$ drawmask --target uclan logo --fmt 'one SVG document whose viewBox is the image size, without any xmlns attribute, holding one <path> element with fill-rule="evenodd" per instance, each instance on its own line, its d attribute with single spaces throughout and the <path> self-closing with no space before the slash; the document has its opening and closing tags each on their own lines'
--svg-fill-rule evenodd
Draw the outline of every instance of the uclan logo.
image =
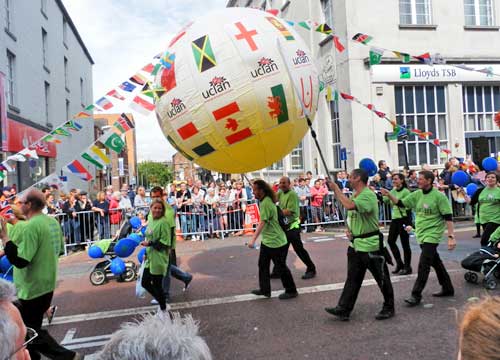
<svg viewBox="0 0 500 360">
<path fill-rule="evenodd" d="M 263 57 L 258 62 L 259 67 L 251 72 L 252 79 L 253 78 L 257 78 L 279 70 L 277 64 L 271 58 L 267 58 Z"/>
<path fill-rule="evenodd" d="M 297 56 L 293 58 L 293 61 L 294 65 L 299 65 L 309 63 L 309 58 L 306 53 L 302 50 L 298 49 L 300 50 L 295 51 Z"/>
<path fill-rule="evenodd" d="M 172 118 L 179 114 L 183 111 L 186 110 L 186 106 L 184 104 L 181 99 L 174 98 L 171 102 L 171 107 L 170 111 L 167 112 L 168 117 L 171 118 Z"/>
<path fill-rule="evenodd" d="M 211 97 L 215 96 L 224 91 L 231 88 L 231 84 L 223 77 L 215 77 L 208 83 L 210 84 L 210 88 L 202 93 L 202 95 L 204 99 L 208 99 Z"/>
</svg>

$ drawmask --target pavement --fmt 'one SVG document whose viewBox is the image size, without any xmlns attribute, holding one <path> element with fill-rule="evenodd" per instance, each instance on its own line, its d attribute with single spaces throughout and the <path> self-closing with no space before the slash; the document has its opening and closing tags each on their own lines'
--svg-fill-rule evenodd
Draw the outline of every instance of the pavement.
<svg viewBox="0 0 500 360">
<path fill-rule="evenodd" d="M 244 247 L 247 237 L 230 237 L 223 240 L 213 239 L 202 242 L 179 242 L 177 251 L 180 267 L 193 274 L 194 278 L 188 291 L 183 291 L 183 283 L 172 279 L 171 298 L 172 310 L 183 314 L 190 313 L 199 321 L 201 334 L 207 342 L 215 359 L 456 359 L 458 338 L 457 325 L 460 313 L 468 303 L 487 294 L 500 296 L 500 290 L 487 291 L 480 285 L 468 284 L 463 279 L 464 270 L 460 266 L 460 261 L 479 247 L 479 239 L 472 239 L 475 229 L 470 223 L 457 223 L 456 228 L 458 247 L 453 253 L 441 246 L 440 252 L 455 286 L 456 294 L 453 298 L 438 299 L 431 297 L 431 293 L 440 290 L 433 271 L 424 293 L 423 305 L 410 309 L 403 305 L 417 275 L 392 276 L 396 303 L 396 317 L 380 323 L 373 318 L 382 306 L 382 297 L 373 279 L 367 274 L 350 322 L 340 322 L 324 311 L 324 307 L 335 306 L 342 290 L 346 274 L 346 249 L 348 244 L 340 229 L 334 232 L 303 234 L 303 241 L 318 269 L 318 275 L 314 279 L 301 280 L 305 268 L 291 248 L 287 260 L 300 294 L 297 298 L 285 301 L 276 298 L 282 290 L 281 280 L 272 280 L 273 297 L 269 300 L 249 294 L 250 290 L 258 287 L 257 268 L 258 251 Z M 115 279 L 97 287 L 90 284 L 88 277 L 96 261 L 88 258 L 85 253 L 76 253 L 61 259 L 58 285 L 53 303 L 59 306 L 58 312 L 48 330 L 61 344 L 87 355 L 85 359 L 92 359 L 122 323 L 139 319 L 142 315 L 157 308 L 149 304 L 151 298 L 139 299 L 135 297 L 135 283 L 119 283 Z M 417 268 L 419 249 L 413 240 L 413 270 Z"/>
</svg>

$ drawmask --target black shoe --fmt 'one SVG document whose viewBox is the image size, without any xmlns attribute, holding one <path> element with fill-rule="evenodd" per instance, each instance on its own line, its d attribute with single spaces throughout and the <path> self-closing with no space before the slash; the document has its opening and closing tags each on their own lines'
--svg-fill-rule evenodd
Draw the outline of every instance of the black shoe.
<svg viewBox="0 0 500 360">
<path fill-rule="evenodd" d="M 349 314 L 345 311 L 341 309 L 338 307 L 335 307 L 331 308 L 325 308 L 325 311 L 335 316 L 341 321 L 349 321 Z"/>
<path fill-rule="evenodd" d="M 259 289 L 254 289 L 256 290 L 252 290 L 251 293 L 258 296 L 264 296 L 270 299 L 271 295 L 272 294 L 268 293 L 267 294 L 263 292 Z"/>
<path fill-rule="evenodd" d="M 298 296 L 298 292 L 294 291 L 296 292 L 284 292 L 277 297 L 281 300 L 285 300 L 294 298 Z"/>
<path fill-rule="evenodd" d="M 404 266 L 401 264 L 397 264 L 396 268 L 392 271 L 392 274 L 397 274 L 404 269 Z"/>
<path fill-rule="evenodd" d="M 454 290 L 441 290 L 441 291 L 437 293 L 433 293 L 432 296 L 437 297 L 450 297 L 454 296 Z"/>
<path fill-rule="evenodd" d="M 407 275 L 412 274 L 412 268 L 410 267 L 409 267 L 402 269 L 399 273 L 399 275 Z"/>
<path fill-rule="evenodd" d="M 306 271 L 306 272 L 301 278 L 305 280 L 308 279 L 314 278 L 316 275 L 316 271 Z"/>
<path fill-rule="evenodd" d="M 472 237 L 474 238 L 481 238 L 481 235 L 479 234 L 477 234 Z"/>
<path fill-rule="evenodd" d="M 193 277 L 192 276 L 189 278 L 190 279 L 184 282 L 185 285 L 183 291 L 184 291 L 188 290 L 191 280 L 192 282 Z"/>
<path fill-rule="evenodd" d="M 416 306 L 420 304 L 421 300 L 420 298 L 417 298 L 413 295 L 408 298 L 404 300 L 408 307 L 412 307 Z"/>
<path fill-rule="evenodd" d="M 281 275 L 277 273 L 274 273 L 274 272 L 270 274 L 270 278 L 273 279 L 280 279 L 281 277 Z"/>
<path fill-rule="evenodd" d="M 393 309 L 382 309 L 375 317 L 376 320 L 385 320 L 394 317 L 395 313 Z"/>
</svg>

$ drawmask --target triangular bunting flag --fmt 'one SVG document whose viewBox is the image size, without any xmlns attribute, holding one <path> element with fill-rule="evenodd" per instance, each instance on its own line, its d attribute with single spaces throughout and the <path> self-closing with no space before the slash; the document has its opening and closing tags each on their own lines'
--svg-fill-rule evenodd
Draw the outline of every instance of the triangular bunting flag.
<svg viewBox="0 0 500 360">
<path fill-rule="evenodd" d="M 300 21 L 302 22 L 298 22 L 297 24 L 302 27 L 308 30 L 312 30 L 311 29 L 307 23 L 306 21 Z"/>
<path fill-rule="evenodd" d="M 69 164 L 66 167 L 70 172 L 80 177 L 82 180 L 89 181 L 92 179 L 92 176 L 88 171 L 78 160 L 74 160 Z"/>
<path fill-rule="evenodd" d="M 318 32 L 329 35 L 330 34 L 332 33 L 332 28 L 331 30 L 330 26 L 325 23 L 326 24 L 321 24 L 317 27 L 315 31 Z"/>
<path fill-rule="evenodd" d="M 150 113 L 155 109 L 155 105 L 142 98 L 138 96 L 136 96 L 130 104 L 129 107 L 135 111 L 145 116 L 149 116 Z"/>
<path fill-rule="evenodd" d="M 356 99 L 352 96 L 348 94 L 340 92 L 340 96 L 345 100 L 352 101 Z"/>
<path fill-rule="evenodd" d="M 367 44 L 372 40 L 373 40 L 373 37 L 370 36 L 365 34 L 359 33 L 357 33 L 357 34 L 353 36 L 352 40 L 366 45 Z"/>
<path fill-rule="evenodd" d="M 102 169 L 106 165 L 110 163 L 110 159 L 109 158 L 103 150 L 96 145 L 92 145 L 88 150 L 81 155 L 84 159 L 96 166 L 98 169 Z"/>
<path fill-rule="evenodd" d="M 369 61 L 370 65 L 376 65 L 381 63 L 381 61 L 384 51 L 385 50 L 373 47 L 370 49 L 369 56 Z"/>
<path fill-rule="evenodd" d="M 105 95 L 110 96 L 122 101 L 126 99 L 125 97 L 120 94 L 117 90 L 114 89 L 110 91 Z"/>
<path fill-rule="evenodd" d="M 399 51 L 393 51 L 394 54 L 404 63 L 409 63 L 411 61 L 411 57 L 410 54 L 398 52 Z"/>
<path fill-rule="evenodd" d="M 117 153 L 120 153 L 123 149 L 125 145 L 124 141 L 121 139 L 120 135 L 117 134 L 113 132 L 111 132 L 109 136 L 105 137 L 104 144 L 107 148 Z"/>
<path fill-rule="evenodd" d="M 49 134 L 45 136 L 40 140 L 46 142 L 50 142 L 58 144 L 61 144 L 62 142 L 62 141 L 56 138 L 50 134 Z"/>
<path fill-rule="evenodd" d="M 62 128 L 55 128 L 51 133 L 51 134 L 63 136 L 67 137 L 71 136 L 71 133 L 66 130 Z"/>
<path fill-rule="evenodd" d="M 162 96 L 166 93 L 166 89 L 162 87 L 158 87 L 148 81 L 142 90 L 142 94 L 143 94 L 155 100 L 155 101 L 159 100 L 161 96 Z"/>
<path fill-rule="evenodd" d="M 87 118 L 91 117 L 91 114 L 90 114 L 86 112 L 80 112 L 73 117 L 75 118 Z"/>
<path fill-rule="evenodd" d="M 38 155 L 36 151 L 37 150 L 26 148 L 19 152 L 19 154 L 21 154 L 27 158 L 34 159 L 38 159 Z"/>
<path fill-rule="evenodd" d="M 339 53 L 341 53 L 346 49 L 340 41 L 338 37 L 338 36 L 333 35 L 333 40 L 335 47 Z"/>
<path fill-rule="evenodd" d="M 74 131 L 80 131 L 82 128 L 82 126 L 78 123 L 75 121 L 71 120 L 67 122 L 62 126 L 69 130 Z"/>
<path fill-rule="evenodd" d="M 96 105 L 105 110 L 108 110 L 113 107 L 113 104 L 105 97 L 103 97 L 96 101 Z"/>
<path fill-rule="evenodd" d="M 152 63 L 148 63 L 150 64 L 145 65 L 141 70 L 145 72 L 150 74 L 154 69 L 154 65 Z"/>
</svg>

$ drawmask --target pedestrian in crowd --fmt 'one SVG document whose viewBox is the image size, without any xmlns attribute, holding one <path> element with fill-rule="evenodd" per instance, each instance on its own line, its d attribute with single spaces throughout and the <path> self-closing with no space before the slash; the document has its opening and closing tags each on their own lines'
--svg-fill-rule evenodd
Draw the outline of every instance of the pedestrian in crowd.
<svg viewBox="0 0 500 360">
<path fill-rule="evenodd" d="M 144 208 L 148 206 L 147 202 L 146 201 L 146 196 L 145 189 L 143 186 L 139 186 L 137 189 L 137 193 L 134 198 L 134 208 Z"/>
<path fill-rule="evenodd" d="M 396 263 L 396 267 L 392 273 L 402 275 L 407 275 L 412 273 L 411 262 L 411 251 L 408 232 L 406 230 L 407 226 L 412 226 L 412 217 L 411 210 L 399 207 L 393 204 L 392 211 L 392 219 L 389 230 L 388 240 L 388 244 L 395 259 Z M 403 175 L 399 173 L 393 174 L 393 182 L 394 186 L 390 193 L 398 199 L 404 198 L 411 193 L 408 189 Z M 398 236 L 400 237 L 404 255 L 404 262 L 403 262 L 397 243 Z M 387 203 L 391 202 L 389 198 L 385 195 L 384 202 Z"/>
<path fill-rule="evenodd" d="M 0 359 L 30 360 L 29 351 L 25 348 L 34 341 L 38 335 L 34 329 L 26 327 L 19 311 L 13 304 L 16 299 L 16 289 L 13 284 L 0 278 L 0 338 L 2 342 L 0 346 Z"/>
<path fill-rule="evenodd" d="M 249 248 L 254 248 L 257 238 L 262 234 L 260 253 L 258 262 L 259 274 L 259 289 L 253 290 L 252 293 L 259 296 L 271 297 L 270 265 L 271 261 L 274 263 L 276 271 L 281 275 L 281 279 L 285 292 L 279 295 L 279 299 L 285 300 L 297 297 L 298 293 L 291 273 L 286 264 L 286 259 L 288 251 L 287 239 L 278 221 L 278 212 L 275 204 L 277 201 L 276 196 L 269 184 L 262 180 L 255 180 L 253 183 L 253 192 L 255 196 L 259 201 L 260 215 L 260 222 L 248 245 Z"/>
<path fill-rule="evenodd" d="M 298 186 L 294 189 L 298 196 L 299 200 L 300 214 L 300 218 L 301 224 L 309 223 L 311 219 L 309 215 L 310 211 L 309 206 L 309 200 L 311 195 L 310 188 L 306 186 L 304 178 L 299 178 L 298 182 Z M 304 230 L 307 232 L 307 225 Z"/>
<path fill-rule="evenodd" d="M 2 191 L 2 193 L 0 197 L 0 205 L 2 209 L 4 207 L 11 203 L 11 187 L 6 186 L 1 189 Z"/>
<path fill-rule="evenodd" d="M 46 206 L 47 214 L 50 215 L 55 215 L 60 212 L 60 210 L 57 205 L 57 203 L 55 200 L 54 194 L 50 193 L 47 195 L 46 196 Z"/>
<path fill-rule="evenodd" d="M 309 255 L 302 242 L 300 234 L 301 235 L 299 213 L 299 199 L 297 193 L 292 190 L 289 177 L 282 177 L 279 182 L 280 190 L 278 193 L 279 206 L 282 210 L 286 223 L 288 227 L 285 233 L 287 240 L 287 249 L 291 243 L 295 252 L 300 259 L 306 266 L 306 271 L 302 278 L 303 279 L 310 279 L 316 277 L 316 267 Z M 271 274 L 271 278 L 280 278 L 280 275 L 275 268 Z"/>
<path fill-rule="evenodd" d="M 418 185 L 417 172 L 416 170 L 410 170 L 407 182 L 408 188 L 411 191 L 418 189 Z"/>
<path fill-rule="evenodd" d="M 162 281 L 162 286 L 166 301 L 168 304 L 170 296 L 169 289 L 170 291 L 170 278 L 171 276 L 183 282 L 184 284 L 184 291 L 188 289 L 189 285 L 193 278 L 194 277 L 177 266 L 177 260 L 175 248 L 176 248 L 176 228 L 175 213 L 172 207 L 164 201 L 165 207 L 165 214 L 164 216 L 170 228 L 171 238 L 171 243 L 169 255 L 169 260 L 166 273 Z M 162 187 L 155 187 L 151 189 L 151 197 L 152 201 L 162 199 L 164 194 Z M 151 211 L 148 215 L 148 223 L 153 220 Z M 157 299 L 153 299 L 151 304 L 158 304 Z"/>
<path fill-rule="evenodd" d="M 382 190 L 383 194 L 389 197 L 393 203 L 400 207 L 415 209 L 416 215 L 416 221 L 415 226 L 416 238 L 422 250 L 419 261 L 418 272 L 417 278 L 412 290 L 411 296 L 404 301 L 411 307 L 420 304 L 422 297 L 422 292 L 427 282 L 431 266 L 435 269 L 438 280 L 442 288 L 439 292 L 433 294 L 433 296 L 440 297 L 454 296 L 454 289 L 451 280 L 439 255 L 437 248 L 442 239 L 446 226 L 448 234 L 448 250 L 454 250 L 456 246 L 452 216 L 452 210 L 449 201 L 446 197 L 433 187 L 434 176 L 431 171 L 421 171 L 418 178 L 419 190 L 415 191 L 403 198 L 399 199 L 387 190 Z"/>
<path fill-rule="evenodd" d="M 243 181 L 237 181 L 234 183 L 235 187 L 231 191 L 229 197 L 232 206 L 233 228 L 239 230 L 233 235 L 238 236 L 243 235 L 243 226 L 245 218 L 245 213 L 247 201 L 247 192 L 243 188 Z"/>
<path fill-rule="evenodd" d="M 15 244 L 10 239 L 7 233 L 5 218 L 0 219 L 1 228 L 0 235 L 5 245 L 5 254 L 10 262 L 14 267 L 14 282 L 18 291 L 19 309 L 23 320 L 27 327 L 34 329 L 38 334 L 37 339 L 28 345 L 28 350 L 32 359 L 38 360 L 43 355 L 52 359 L 81 359 L 80 355 L 59 345 L 42 326 L 43 316 L 50 306 L 56 284 L 58 258 L 62 239 L 61 229 L 57 221 L 51 217 L 44 215 L 42 211 L 45 205 L 45 198 L 39 190 L 32 189 L 21 200 L 22 211 L 28 220 Z"/>
<path fill-rule="evenodd" d="M 345 193 L 350 191 L 350 184 L 348 178 L 347 180 L 347 175 L 345 171 L 340 171 L 337 173 L 336 180 L 337 181 L 335 181 L 338 187 Z"/>
<path fill-rule="evenodd" d="M 182 318 L 178 313 L 174 313 L 170 316 L 161 317 L 150 315 L 144 316 L 141 321 L 131 322 L 122 324 L 120 330 L 113 333 L 109 341 L 97 356 L 97 360 L 135 360 L 139 359 L 144 360 L 157 360 L 161 359 L 178 360 L 211 360 L 212 358 L 210 351 L 204 339 L 199 336 L 198 331 L 198 324 L 189 314 Z"/>
<path fill-rule="evenodd" d="M 205 232 L 205 220 L 204 207 L 205 203 L 204 196 L 204 192 L 197 185 L 193 185 L 191 196 L 192 204 L 191 210 L 193 214 L 192 216 L 193 232 L 197 233 L 201 233 Z M 193 234 L 191 241 L 196 241 L 201 239 L 201 236 L 197 235 L 198 234 Z"/>
<path fill-rule="evenodd" d="M 481 246 L 486 246 L 492 233 L 500 226 L 500 188 L 498 185 L 500 181 L 500 176 L 494 172 L 487 172 L 485 179 L 485 187 L 477 190 L 471 198 L 470 204 L 473 208 L 477 203 L 478 213 L 478 219 L 483 228 L 483 233 L 481 237 Z"/>
<path fill-rule="evenodd" d="M 64 223 L 63 225 L 65 230 L 64 232 L 68 238 L 71 245 L 73 245 L 73 251 L 80 251 L 84 250 L 84 246 L 81 245 L 80 225 L 77 212 L 77 189 L 71 189 L 68 197 L 62 208 L 64 214 Z"/>
<path fill-rule="evenodd" d="M 500 343 L 500 296 L 494 296 L 492 297 L 487 297 L 479 302 L 471 305 L 464 315 L 459 328 L 460 333 L 459 338 L 459 349 L 458 360 L 486 360 L 499 359 L 500 355 L 498 346 Z"/>
<path fill-rule="evenodd" d="M 210 186 L 207 190 L 207 194 L 205 198 L 206 207 L 207 209 L 207 213 L 209 237 L 219 238 L 217 231 L 219 230 L 220 216 L 216 211 L 219 206 L 219 197 L 216 193 L 216 189 Z"/>
<path fill-rule="evenodd" d="M 152 216 L 152 220 L 148 222 L 147 230 L 145 235 L 146 239 L 140 243 L 147 248 L 145 256 L 146 260 L 142 278 L 142 285 L 153 297 L 159 304 L 161 312 L 167 310 L 166 300 L 162 285 L 163 277 L 166 276 L 169 259 L 169 254 L 172 236 L 170 226 L 165 216 L 166 207 L 164 201 L 160 199 L 154 199 L 151 204 L 150 208 L 150 212 Z"/>
<path fill-rule="evenodd" d="M 313 222 L 317 224 L 315 232 L 320 232 L 325 231 L 321 225 L 323 221 L 323 201 L 324 197 L 328 194 L 328 191 L 322 186 L 320 178 L 314 181 L 314 187 L 310 188 L 311 200 L 311 209 Z"/>
<path fill-rule="evenodd" d="M 121 208 L 120 207 L 121 193 L 118 191 L 114 191 L 111 197 L 109 208 L 110 220 L 111 229 L 111 233 L 114 233 L 119 227 L 121 223 L 123 212 Z"/>
<path fill-rule="evenodd" d="M 94 214 L 95 208 L 93 208 L 91 200 L 88 197 L 88 193 L 85 191 L 81 191 L 78 197 L 78 200 L 75 205 L 75 210 L 78 215 L 78 219 L 80 226 L 80 238 L 82 242 L 93 241 L 94 233 Z"/>
<path fill-rule="evenodd" d="M 106 195 L 106 200 L 111 203 L 111 201 L 113 197 L 114 190 L 112 185 L 108 185 L 107 187 L 106 185 L 106 191 L 105 189 Z"/>
<path fill-rule="evenodd" d="M 130 186 L 126 184 L 124 184 L 123 187 L 125 187 L 127 190 L 127 195 L 130 200 L 131 204 L 133 205 L 135 203 L 135 199 L 136 193 L 133 186 Z"/>
<path fill-rule="evenodd" d="M 99 238 L 102 239 L 106 239 L 110 238 L 110 222 L 109 213 L 110 203 L 106 200 L 106 196 L 103 191 L 99 191 L 96 196 L 96 200 L 94 200 L 93 205 L 93 210 L 97 216 L 95 217 L 98 230 Z"/>
<path fill-rule="evenodd" d="M 385 160 L 380 160 L 378 163 L 378 169 L 377 173 L 380 177 L 381 186 L 386 188 L 391 189 L 391 187 L 387 186 L 388 175 L 390 174 L 390 169 L 387 164 Z"/>
<path fill-rule="evenodd" d="M 228 228 L 228 211 L 229 195 L 224 184 L 222 183 L 219 188 L 219 205 L 217 211 L 220 221 L 219 223 L 221 231 L 224 235 L 220 235 L 223 237 L 227 232 Z"/>
<path fill-rule="evenodd" d="M 366 271 L 369 270 L 376 281 L 383 295 L 384 301 L 382 309 L 376 316 L 376 320 L 385 320 L 394 316 L 394 294 L 389 272 L 384 255 L 384 246 L 378 223 L 378 203 L 377 196 L 368 187 L 368 175 L 364 170 L 355 169 L 351 172 L 350 180 L 354 195 L 349 199 L 335 183 L 330 181 L 329 185 L 337 198 L 348 212 L 347 219 L 348 228 L 347 235 L 351 243 L 347 252 L 347 276 L 341 296 L 336 307 L 324 309 L 329 313 L 344 321 L 348 321 L 357 299 Z"/>
<path fill-rule="evenodd" d="M 133 210 L 132 203 L 128 195 L 129 191 L 127 185 L 124 185 L 121 190 L 120 192 L 121 196 L 119 203 L 119 208 L 123 210 L 126 213 L 131 214 L 132 210 Z"/>
<path fill-rule="evenodd" d="M 180 217 L 181 229 L 182 233 L 186 240 L 190 240 L 192 235 L 185 235 L 192 231 L 192 224 L 191 203 L 192 205 L 191 193 L 187 187 L 187 184 L 183 182 L 180 185 L 180 190 L 176 194 L 178 213 Z"/>
</svg>

